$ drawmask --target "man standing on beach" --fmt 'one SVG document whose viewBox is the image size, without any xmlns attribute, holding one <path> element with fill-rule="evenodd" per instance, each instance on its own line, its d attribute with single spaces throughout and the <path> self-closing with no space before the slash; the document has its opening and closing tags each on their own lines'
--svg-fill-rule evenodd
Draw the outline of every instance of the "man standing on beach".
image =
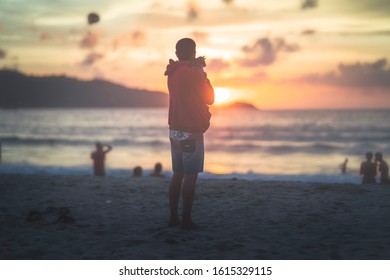
<svg viewBox="0 0 390 280">
<path fill-rule="evenodd" d="M 191 214 L 195 191 L 195 184 L 199 173 L 203 172 L 204 156 L 204 140 L 203 135 L 209 127 L 211 115 L 208 106 L 214 103 L 214 90 L 203 69 L 205 65 L 204 57 L 200 57 L 196 58 L 196 44 L 192 39 L 184 38 L 177 42 L 176 47 L 176 54 L 178 61 L 170 60 L 165 73 L 168 78 L 168 88 L 170 97 L 169 106 L 169 119 L 168 119 L 172 161 L 173 175 L 170 185 L 169 191 L 170 215 L 169 226 L 175 226 L 181 224 L 182 229 L 193 229 L 199 226 L 192 220 Z M 181 223 L 178 214 L 178 204 L 181 192 L 183 201 L 183 215 Z"/>
</svg>

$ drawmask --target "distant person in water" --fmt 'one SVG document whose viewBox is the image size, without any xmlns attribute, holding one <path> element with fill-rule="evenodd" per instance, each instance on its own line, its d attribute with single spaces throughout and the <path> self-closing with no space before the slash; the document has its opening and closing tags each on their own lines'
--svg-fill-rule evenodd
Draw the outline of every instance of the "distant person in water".
<svg viewBox="0 0 390 280">
<path fill-rule="evenodd" d="M 362 182 L 363 184 L 367 184 L 376 183 L 376 178 L 375 180 L 376 172 L 376 164 L 372 162 L 373 157 L 373 153 L 371 152 L 367 152 L 366 154 L 366 158 L 367 160 L 362 162 L 361 165 L 360 170 L 360 174 L 363 175 Z"/>
<path fill-rule="evenodd" d="M 345 174 L 347 169 L 348 158 L 346 158 L 344 162 L 339 166 L 342 174 Z"/>
<path fill-rule="evenodd" d="M 389 169 L 388 165 L 386 161 L 384 161 L 382 154 L 379 152 L 378 151 L 375 155 L 375 159 L 378 165 L 378 170 L 380 174 L 380 183 L 383 184 L 390 184 L 389 175 Z"/>
<path fill-rule="evenodd" d="M 169 113 L 168 118 L 173 174 L 169 189 L 170 218 L 167 226 L 172 226 L 181 225 L 182 229 L 194 229 L 200 226 L 192 220 L 192 210 L 198 173 L 203 172 L 204 158 L 204 134 L 210 125 L 210 115 L 208 105 L 214 104 L 214 90 L 203 68 L 206 65 L 204 56 L 196 58 L 196 44 L 191 38 L 183 38 L 178 41 L 176 45 L 176 51 L 177 61 L 170 59 L 164 74 L 167 76 L 167 81 L 169 93 Z M 178 205 L 180 196 L 182 196 L 183 202 L 183 215 L 181 222 L 178 213 Z"/>
<path fill-rule="evenodd" d="M 153 177 L 162 178 L 166 177 L 162 174 L 162 164 L 160 163 L 156 163 L 154 167 L 154 172 L 149 176 Z"/>
<path fill-rule="evenodd" d="M 103 145 L 99 142 L 97 142 L 96 145 L 96 150 L 91 153 L 91 157 L 93 161 L 93 165 L 94 175 L 97 176 L 105 176 L 105 160 L 106 154 L 112 150 L 112 147 L 109 145 Z M 103 148 L 106 147 L 106 149 Z"/>
<path fill-rule="evenodd" d="M 133 177 L 142 177 L 143 175 L 143 170 L 141 166 L 136 166 L 133 170 Z"/>
</svg>

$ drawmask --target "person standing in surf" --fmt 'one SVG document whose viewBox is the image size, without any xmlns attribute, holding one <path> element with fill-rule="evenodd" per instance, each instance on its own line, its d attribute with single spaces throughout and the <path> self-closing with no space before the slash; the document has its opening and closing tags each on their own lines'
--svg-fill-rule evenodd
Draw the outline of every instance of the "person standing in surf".
<svg viewBox="0 0 390 280">
<path fill-rule="evenodd" d="M 375 155 L 375 160 L 378 164 L 378 170 L 380 174 L 380 183 L 383 184 L 390 184 L 389 175 L 389 168 L 387 163 L 383 158 L 382 153 L 378 152 Z"/>
<path fill-rule="evenodd" d="M 365 184 L 369 184 L 376 183 L 376 178 L 375 180 L 376 172 L 376 164 L 372 162 L 373 157 L 373 153 L 371 152 L 367 152 L 366 154 L 366 158 L 367 160 L 361 163 L 360 172 L 361 175 L 363 175 L 362 179 L 362 183 Z"/>
<path fill-rule="evenodd" d="M 106 154 L 112 150 L 112 147 L 109 145 L 103 145 L 99 142 L 97 142 L 95 146 L 96 146 L 96 150 L 91 153 L 91 158 L 93 161 L 93 167 L 94 175 L 104 177 L 105 175 L 105 162 Z M 106 149 L 103 148 L 106 147 Z"/>
</svg>

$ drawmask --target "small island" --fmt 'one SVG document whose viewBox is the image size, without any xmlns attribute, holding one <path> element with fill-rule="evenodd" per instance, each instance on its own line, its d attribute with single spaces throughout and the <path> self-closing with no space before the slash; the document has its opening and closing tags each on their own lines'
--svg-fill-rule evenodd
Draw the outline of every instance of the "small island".
<svg viewBox="0 0 390 280">
<path fill-rule="evenodd" d="M 241 101 L 236 101 L 238 102 L 227 103 L 229 104 L 217 105 L 213 106 L 214 109 L 219 110 L 246 110 L 255 111 L 259 111 L 259 109 L 255 106 L 253 104 Z"/>
</svg>

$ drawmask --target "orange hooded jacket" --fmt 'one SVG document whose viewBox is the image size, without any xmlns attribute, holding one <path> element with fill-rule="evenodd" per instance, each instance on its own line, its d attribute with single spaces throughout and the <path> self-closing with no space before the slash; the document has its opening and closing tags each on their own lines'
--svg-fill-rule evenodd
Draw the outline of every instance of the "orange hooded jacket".
<svg viewBox="0 0 390 280">
<path fill-rule="evenodd" d="M 210 119 L 211 115 L 208 106 L 214 103 L 214 90 L 202 68 L 195 67 L 190 65 L 188 61 L 176 61 L 170 60 L 164 75 L 168 76 L 168 86 L 170 98 L 169 101 L 169 116 L 168 120 L 169 128 L 175 130 L 187 132 L 200 132 L 204 133 L 210 126 Z"/>
</svg>

